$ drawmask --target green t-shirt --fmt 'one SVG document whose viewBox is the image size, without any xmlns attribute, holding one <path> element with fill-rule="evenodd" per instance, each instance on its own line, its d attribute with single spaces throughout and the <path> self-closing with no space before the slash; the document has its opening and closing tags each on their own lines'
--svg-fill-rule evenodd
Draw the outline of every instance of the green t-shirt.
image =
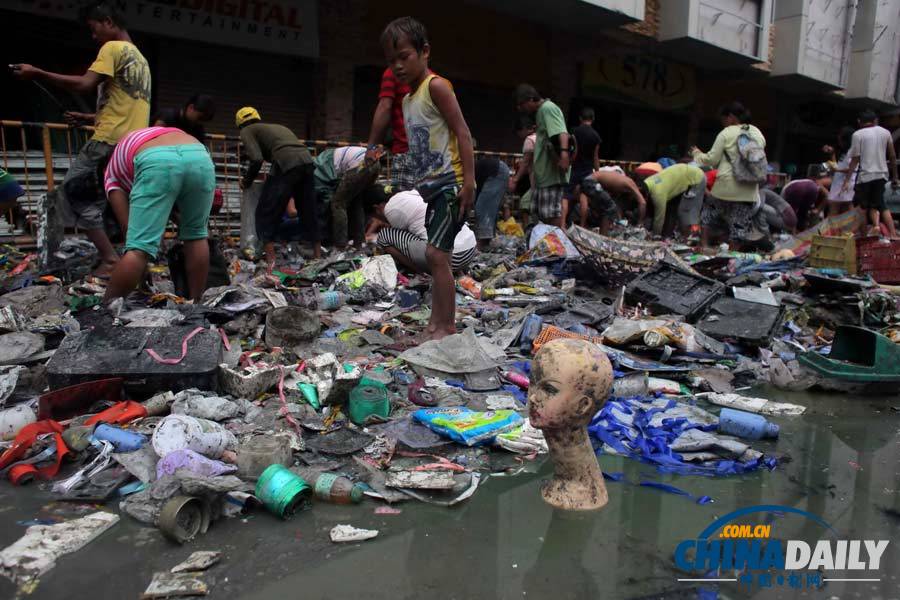
<svg viewBox="0 0 900 600">
<path fill-rule="evenodd" d="M 558 185 L 565 185 L 568 181 L 568 170 L 564 171 L 558 168 L 558 156 L 553 147 L 551 138 L 562 133 L 567 133 L 566 123 L 561 109 L 550 100 L 544 100 L 536 114 L 536 139 L 533 164 L 534 184 L 536 188 L 540 188 Z"/>
</svg>

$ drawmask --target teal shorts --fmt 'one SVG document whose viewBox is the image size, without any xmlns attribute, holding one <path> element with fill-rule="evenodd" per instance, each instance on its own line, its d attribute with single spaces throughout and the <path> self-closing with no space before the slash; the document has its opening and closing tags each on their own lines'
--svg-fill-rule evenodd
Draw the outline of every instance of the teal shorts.
<svg viewBox="0 0 900 600">
<path fill-rule="evenodd" d="M 186 241 L 204 239 L 208 236 L 208 222 L 215 189 L 215 176 L 214 165 L 205 146 L 201 144 L 180 145 L 151 147 L 139 152 L 134 160 L 135 176 L 129 200 L 129 217 L 125 250 L 141 250 L 152 257 L 156 256 L 173 206 L 179 206 L 179 239 Z"/>
</svg>

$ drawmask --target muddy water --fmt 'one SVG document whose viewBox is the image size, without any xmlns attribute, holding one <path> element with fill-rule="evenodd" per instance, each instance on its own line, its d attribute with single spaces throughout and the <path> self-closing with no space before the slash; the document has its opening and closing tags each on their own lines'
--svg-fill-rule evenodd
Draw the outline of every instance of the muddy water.
<svg viewBox="0 0 900 600">
<path fill-rule="evenodd" d="M 688 498 L 608 481 L 609 505 L 597 514 L 575 515 L 554 512 L 540 500 L 539 481 L 549 475 L 549 464 L 531 465 L 537 473 L 490 478 L 472 499 L 453 510 L 406 502 L 401 515 L 375 516 L 373 501 L 356 507 L 319 506 L 284 523 L 264 513 L 215 524 L 207 535 L 181 548 L 163 541 L 155 530 L 138 525 L 127 516 L 111 531 L 78 553 L 65 557 L 43 579 L 31 598 L 137 598 L 155 571 L 168 569 L 194 550 L 223 550 L 226 559 L 207 574 L 211 598 L 245 599 L 292 598 L 416 599 L 421 598 L 664 598 L 668 600 L 692 598 L 900 598 L 900 518 L 900 492 L 900 411 L 900 397 L 881 399 L 839 395 L 766 393 L 756 393 L 810 407 L 804 416 L 774 419 L 781 425 L 781 438 L 757 443 L 757 448 L 791 458 L 774 471 L 721 479 L 661 475 L 648 466 L 616 457 L 601 457 L 601 467 L 608 472 L 623 471 L 629 480 L 650 480 L 673 484 L 695 496 L 710 495 L 715 502 L 701 506 Z M 718 588 L 675 580 L 690 576 L 675 569 L 672 554 L 679 541 L 693 538 L 713 520 L 735 509 L 758 504 L 781 504 L 819 515 L 837 531 L 839 539 L 890 539 L 880 572 L 864 574 L 881 582 L 829 582 L 822 590 L 794 590 L 787 585 L 749 591 L 735 583 L 721 583 Z M 75 514 L 75 507 L 48 505 L 49 493 L 36 487 L 14 491 L 6 482 L 0 488 L 0 543 L 7 546 L 25 530 L 17 521 Z M 771 523 L 773 537 L 814 542 L 827 536 L 818 524 L 784 513 L 757 521 Z M 378 539 L 342 547 L 329 543 L 327 531 L 338 522 L 381 530 Z M 0 580 L 0 597 L 11 597 L 15 588 Z M 846 572 L 843 577 L 860 577 L 859 572 Z M 718 597 L 700 590 L 717 590 Z"/>
</svg>

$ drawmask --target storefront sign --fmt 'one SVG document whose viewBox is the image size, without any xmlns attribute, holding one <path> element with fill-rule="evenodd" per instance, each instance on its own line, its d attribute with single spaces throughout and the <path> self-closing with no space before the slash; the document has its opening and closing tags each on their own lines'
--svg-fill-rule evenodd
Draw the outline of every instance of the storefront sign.
<svg viewBox="0 0 900 600">
<path fill-rule="evenodd" d="M 133 30 L 230 46 L 242 47 L 275 53 L 313 57 L 318 57 L 317 5 L 315 0 L 112 0 L 122 13 L 129 28 Z M 58 0 L 5 0 L 3 8 L 45 16 L 76 20 L 82 2 Z"/>
<path fill-rule="evenodd" d="M 696 85 L 694 68 L 688 66 L 670 62 L 656 57 L 628 54 L 626 55 L 604 57 L 585 65 L 583 77 L 584 94 L 590 95 L 592 91 L 607 92 L 612 91 L 656 108 L 667 109 L 677 109 L 689 106 L 694 102 Z"/>
</svg>

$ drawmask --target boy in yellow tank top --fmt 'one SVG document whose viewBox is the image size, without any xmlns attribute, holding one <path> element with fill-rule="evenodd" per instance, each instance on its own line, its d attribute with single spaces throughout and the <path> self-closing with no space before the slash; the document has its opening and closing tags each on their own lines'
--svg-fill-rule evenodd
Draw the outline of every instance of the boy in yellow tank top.
<svg viewBox="0 0 900 600">
<path fill-rule="evenodd" d="M 455 285 L 451 267 L 451 255 L 455 238 L 474 200 L 475 186 L 472 138 L 450 83 L 430 72 L 428 66 L 430 47 L 424 26 L 409 16 L 390 22 L 382 33 L 381 41 L 388 64 L 397 78 L 409 85 L 412 91 L 403 100 L 404 123 L 409 145 L 407 159 L 418 189 L 428 204 L 425 221 L 427 232 L 426 258 L 433 281 L 431 317 L 426 332 L 426 339 L 440 339 L 455 332 Z"/>
</svg>

